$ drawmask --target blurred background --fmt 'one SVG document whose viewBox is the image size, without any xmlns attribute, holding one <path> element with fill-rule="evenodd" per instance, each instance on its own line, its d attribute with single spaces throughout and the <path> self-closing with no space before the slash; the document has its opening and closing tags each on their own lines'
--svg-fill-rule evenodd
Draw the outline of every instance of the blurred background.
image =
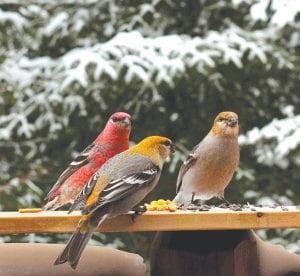
<svg viewBox="0 0 300 276">
<path fill-rule="evenodd" d="M 224 193 L 229 201 L 238 203 L 300 205 L 300 16 L 300 2 L 279 0 L 197 0 L 172 1 L 154 0 L 126 0 L 122 1 L 106 0 L 99 1 L 95 0 L 10 1 L 2 0 L 0 4 L 0 211 L 9 211 L 24 207 L 39 207 L 44 204 L 43 199 L 60 174 L 73 158 L 91 142 L 101 130 L 112 112 L 125 111 L 133 115 L 134 119 L 131 140 L 134 144 L 147 135 L 160 134 L 172 138 L 176 143 L 178 150 L 165 168 L 158 188 L 146 200 L 162 198 L 172 199 L 175 193 L 175 181 L 179 167 L 187 154 L 209 130 L 216 114 L 221 111 L 231 110 L 239 114 L 240 124 L 241 163 L 230 186 Z M 95 234 L 92 243 L 108 245 L 148 256 L 152 233 Z M 258 231 L 262 238 L 284 245 L 291 252 L 300 252 L 300 231 L 293 229 L 286 230 Z M 0 236 L 0 241 L 65 242 L 69 235 L 32 235 Z"/>
</svg>

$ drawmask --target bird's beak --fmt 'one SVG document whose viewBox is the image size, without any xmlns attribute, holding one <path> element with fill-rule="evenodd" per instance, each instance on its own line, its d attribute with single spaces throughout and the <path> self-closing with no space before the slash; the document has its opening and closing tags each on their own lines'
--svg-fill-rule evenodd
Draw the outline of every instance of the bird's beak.
<svg viewBox="0 0 300 276">
<path fill-rule="evenodd" d="M 233 127 L 237 125 L 238 121 L 239 120 L 233 117 L 232 117 L 228 119 L 228 125 L 231 127 Z"/>
<path fill-rule="evenodd" d="M 126 117 L 122 120 L 122 123 L 127 127 L 131 125 L 131 121 L 130 118 Z"/>
<path fill-rule="evenodd" d="M 172 143 L 170 146 L 170 152 L 173 153 L 175 152 L 175 145 Z"/>
</svg>

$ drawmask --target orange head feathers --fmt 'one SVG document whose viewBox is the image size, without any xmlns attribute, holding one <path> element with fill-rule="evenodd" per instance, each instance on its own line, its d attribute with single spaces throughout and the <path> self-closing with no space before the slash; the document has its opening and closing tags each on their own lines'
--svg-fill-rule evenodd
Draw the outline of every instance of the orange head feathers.
<svg viewBox="0 0 300 276">
<path fill-rule="evenodd" d="M 238 120 L 238 116 L 236 113 L 229 111 L 225 111 L 227 112 L 222 112 L 217 115 L 214 121 L 213 128 L 212 126 L 211 132 L 214 136 L 231 137 L 237 137 L 239 132 Z"/>
</svg>

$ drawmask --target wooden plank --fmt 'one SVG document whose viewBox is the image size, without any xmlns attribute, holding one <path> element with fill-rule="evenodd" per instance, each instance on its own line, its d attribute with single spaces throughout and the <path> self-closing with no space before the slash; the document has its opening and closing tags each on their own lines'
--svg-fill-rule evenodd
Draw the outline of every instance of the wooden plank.
<svg viewBox="0 0 300 276">
<path fill-rule="evenodd" d="M 300 211 L 295 208 L 289 208 L 288 212 L 280 209 L 262 209 L 258 211 L 241 211 L 219 210 L 211 210 L 206 212 L 180 211 L 173 212 L 165 211 L 151 211 L 139 216 L 132 222 L 130 214 L 124 215 L 105 221 L 98 231 L 105 232 L 124 232 L 147 231 L 169 231 L 192 230 L 213 230 L 248 229 L 292 228 L 300 228 Z M 68 214 L 64 211 L 43 211 L 45 212 L 34 213 L 0 212 L 0 234 L 37 233 L 66 233 L 74 231 L 80 218 L 80 212 L 75 212 Z"/>
</svg>

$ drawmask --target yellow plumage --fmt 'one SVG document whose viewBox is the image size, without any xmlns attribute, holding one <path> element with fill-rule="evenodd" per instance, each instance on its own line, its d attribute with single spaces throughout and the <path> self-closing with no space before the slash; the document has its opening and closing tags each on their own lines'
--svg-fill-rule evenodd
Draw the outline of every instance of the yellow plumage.
<svg viewBox="0 0 300 276">
<path fill-rule="evenodd" d="M 95 203 L 98 198 L 98 196 L 103 190 L 105 188 L 109 181 L 109 178 L 107 176 L 101 175 L 97 180 L 97 181 L 91 193 L 87 199 L 85 206 L 85 207 L 89 207 L 88 206 Z"/>
<path fill-rule="evenodd" d="M 164 146 L 163 146 L 167 141 L 171 142 L 171 140 L 165 137 L 159 136 L 150 136 L 141 141 L 141 142 L 128 150 L 127 151 L 129 155 L 134 154 L 140 154 L 151 159 L 153 163 L 161 168 L 162 168 L 164 162 L 168 154 L 168 153 Z"/>
<path fill-rule="evenodd" d="M 159 136 L 152 136 L 144 139 L 138 144 L 126 151 L 115 156 L 105 163 L 101 168 L 90 180 L 83 189 L 71 208 L 71 211 L 85 202 L 85 208 L 82 210 L 83 216 L 76 231 L 72 236 L 64 250 L 58 257 L 55 262 L 56 265 L 68 262 L 73 269 L 75 269 L 79 261 L 81 255 L 89 239 L 99 224 L 107 218 L 114 217 L 129 211 L 135 206 L 157 185 L 164 162 L 170 153 L 173 152 L 173 145 L 170 139 Z"/>
</svg>

